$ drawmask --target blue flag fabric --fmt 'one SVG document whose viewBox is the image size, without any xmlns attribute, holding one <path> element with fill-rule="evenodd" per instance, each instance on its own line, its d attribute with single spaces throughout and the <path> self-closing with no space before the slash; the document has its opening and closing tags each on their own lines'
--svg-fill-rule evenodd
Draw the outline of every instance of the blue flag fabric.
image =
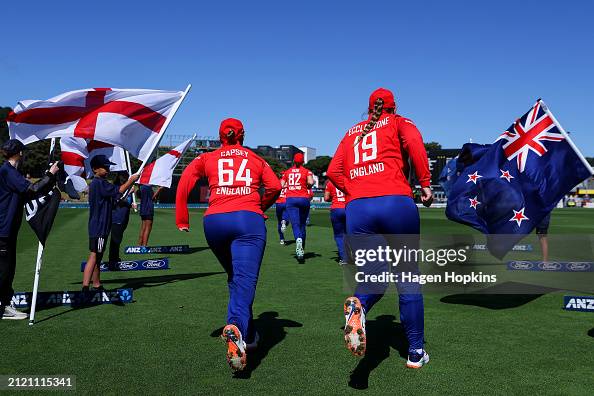
<svg viewBox="0 0 594 396">
<path fill-rule="evenodd" d="M 504 234 L 517 236 L 496 247 L 494 243 L 489 246 L 491 253 L 500 258 L 520 239 L 531 232 L 565 195 L 581 182 L 590 177 L 593 171 L 542 101 L 538 100 L 531 110 L 514 123 L 491 145 L 465 144 L 456 161 L 456 173 L 449 175 L 449 193 L 446 214 L 449 219 L 472 227 L 486 234 Z"/>
</svg>

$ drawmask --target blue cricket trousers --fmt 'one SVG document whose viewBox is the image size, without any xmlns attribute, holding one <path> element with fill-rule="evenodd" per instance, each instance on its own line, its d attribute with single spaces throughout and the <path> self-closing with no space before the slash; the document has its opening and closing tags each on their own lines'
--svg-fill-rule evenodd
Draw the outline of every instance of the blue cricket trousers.
<svg viewBox="0 0 594 396">
<path fill-rule="evenodd" d="M 342 208 L 330 209 L 330 216 L 333 229 L 334 238 L 336 243 L 340 260 L 346 260 L 344 252 L 344 235 L 346 231 L 346 210 Z"/>
<path fill-rule="evenodd" d="M 288 214 L 286 210 L 286 203 L 276 203 L 275 205 L 277 221 L 277 229 L 279 236 L 280 240 L 285 240 L 284 235 L 281 229 L 282 223 L 282 219 L 289 223 Z"/>
<path fill-rule="evenodd" d="M 252 308 L 261 264 L 266 244 L 266 229 L 263 217 L 255 212 L 247 211 L 239 211 L 226 213 L 206 215 L 203 222 L 206 239 L 209 246 L 227 273 L 228 277 L 229 300 L 227 318 L 227 324 L 234 324 L 239 328 L 246 343 L 254 342 L 255 335 Z"/>
<path fill-rule="evenodd" d="M 310 208 L 310 202 L 309 198 L 302 198 L 292 197 L 286 199 L 286 209 L 293 231 L 295 239 L 300 238 L 302 239 L 304 245 L 305 245 L 306 235 L 306 223 Z"/>
<path fill-rule="evenodd" d="M 347 218 L 347 235 L 376 235 L 371 237 L 375 241 L 375 245 L 387 243 L 386 239 L 376 234 L 413 234 L 418 235 L 420 231 L 420 220 L 417 207 L 412 199 L 407 196 L 392 195 L 377 197 L 356 199 L 348 203 L 346 208 Z M 423 299 L 420 286 L 415 283 L 407 283 L 398 282 L 400 319 L 409 342 L 409 350 L 422 349 L 424 342 L 424 310 Z M 356 292 L 355 296 L 359 298 L 366 312 L 370 311 L 373 306 L 383 297 L 384 287 L 381 291 L 373 294 Z M 418 273 L 418 266 L 414 263 L 415 271 Z"/>
</svg>

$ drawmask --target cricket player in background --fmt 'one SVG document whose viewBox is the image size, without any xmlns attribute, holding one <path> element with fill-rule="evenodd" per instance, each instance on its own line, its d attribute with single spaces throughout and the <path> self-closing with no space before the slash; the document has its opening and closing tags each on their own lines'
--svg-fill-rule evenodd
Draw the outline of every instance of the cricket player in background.
<svg viewBox="0 0 594 396">
<path fill-rule="evenodd" d="M 370 95 L 368 111 L 369 119 L 350 128 L 340 143 L 326 173 L 333 184 L 346 195 L 347 235 L 361 235 L 362 239 L 370 235 L 376 240 L 383 239 L 380 234 L 420 234 L 420 218 L 407 177 L 409 173 L 409 159 L 412 164 L 421 187 L 421 201 L 426 206 L 430 206 L 433 199 L 430 183 L 431 177 L 427 155 L 420 132 L 412 121 L 397 114 L 394 96 L 389 90 L 380 88 Z M 407 368 L 420 368 L 430 360 L 424 348 L 424 308 L 420 285 L 413 282 L 398 282 L 400 316 L 409 344 Z M 345 325 L 344 337 L 347 348 L 357 356 L 365 355 L 366 345 L 365 316 L 382 297 L 383 293 L 358 292 L 365 285 L 359 284 L 355 295 L 347 298 L 344 305 Z M 412 264 L 418 273 L 417 263 Z"/>
<path fill-rule="evenodd" d="M 279 236 L 281 245 L 285 245 L 285 240 L 284 233 L 286 230 L 288 222 L 288 215 L 286 209 L 286 188 L 282 188 L 279 196 L 275 204 L 276 213 L 277 221 L 277 229 Z"/>
<path fill-rule="evenodd" d="M 296 243 L 296 256 L 299 262 L 303 263 L 306 238 L 306 224 L 310 206 L 310 194 L 308 190 L 314 185 L 313 173 L 303 166 L 304 160 L 304 156 L 301 152 L 294 155 L 294 165 L 285 172 L 281 181 L 283 188 L 287 189 L 287 195 L 286 208 L 292 227 Z"/>
<path fill-rule="evenodd" d="M 139 214 L 141 218 L 141 225 L 138 243 L 139 246 L 148 246 L 149 240 L 153 225 L 154 215 L 154 203 L 157 199 L 163 187 L 159 187 L 156 192 L 153 192 L 153 186 L 145 184 L 140 184 L 139 188 L 140 202 L 140 207 Z"/>
<path fill-rule="evenodd" d="M 346 201 L 344 193 L 334 186 L 331 181 L 328 181 L 325 188 L 324 199 L 327 202 L 331 202 L 330 215 L 333 231 L 335 241 L 337 246 L 339 258 L 339 265 L 346 265 L 346 258 L 344 250 L 344 235 L 346 231 L 346 214 L 345 209 Z"/>
<path fill-rule="evenodd" d="M 219 133 L 222 146 L 215 151 L 201 154 L 185 169 L 178 185 L 176 200 L 176 223 L 179 230 L 189 231 L 189 217 L 187 203 L 188 196 L 197 181 L 203 177 L 207 177 L 210 191 L 209 206 L 204 215 L 203 224 L 205 236 L 209 246 L 228 275 L 229 300 L 226 325 L 221 336 L 227 345 L 227 361 L 233 371 L 240 371 L 245 368 L 247 361 L 247 351 L 257 346 L 257 333 L 254 327 L 252 308 L 261 264 L 266 243 L 266 227 L 264 221 L 264 212 L 276 201 L 281 189 L 280 182 L 268 164 L 261 158 L 250 150 L 243 147 L 244 133 L 243 123 L 236 119 L 231 118 L 223 121 L 220 126 Z M 259 188 L 264 186 L 264 194 L 260 197 Z"/>
</svg>

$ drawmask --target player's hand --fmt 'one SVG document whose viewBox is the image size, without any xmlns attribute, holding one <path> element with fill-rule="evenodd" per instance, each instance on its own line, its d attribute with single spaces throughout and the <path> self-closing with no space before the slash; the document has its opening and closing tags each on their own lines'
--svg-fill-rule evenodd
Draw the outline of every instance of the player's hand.
<svg viewBox="0 0 594 396">
<path fill-rule="evenodd" d="M 433 201 L 433 196 L 432 191 L 430 187 L 423 187 L 421 190 L 421 200 L 422 204 L 426 207 L 430 207 Z"/>
<path fill-rule="evenodd" d="M 59 162 L 57 161 L 50 166 L 49 172 L 53 174 L 54 176 L 59 170 Z"/>
<path fill-rule="evenodd" d="M 131 206 L 135 211 L 137 208 L 137 204 L 136 203 L 132 203 Z"/>
<path fill-rule="evenodd" d="M 178 227 L 178 230 L 184 232 L 189 232 L 189 227 Z"/>
</svg>

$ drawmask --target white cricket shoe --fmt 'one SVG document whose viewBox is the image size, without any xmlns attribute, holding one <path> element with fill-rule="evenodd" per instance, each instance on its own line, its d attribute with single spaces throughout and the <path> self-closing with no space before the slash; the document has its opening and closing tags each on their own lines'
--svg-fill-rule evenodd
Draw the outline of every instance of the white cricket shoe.
<svg viewBox="0 0 594 396">
<path fill-rule="evenodd" d="M 287 228 L 286 220 L 282 220 L 281 223 L 281 232 L 285 232 Z"/>
<path fill-rule="evenodd" d="M 9 305 L 4 307 L 4 310 L 2 315 L 2 319 L 9 320 L 23 320 L 27 318 L 28 316 L 27 314 L 20 311 L 19 311 L 15 308 L 13 302 Z"/>
<path fill-rule="evenodd" d="M 418 369 L 429 362 L 429 356 L 424 349 L 419 349 L 413 352 L 409 352 L 406 365 L 409 368 Z"/>
</svg>

